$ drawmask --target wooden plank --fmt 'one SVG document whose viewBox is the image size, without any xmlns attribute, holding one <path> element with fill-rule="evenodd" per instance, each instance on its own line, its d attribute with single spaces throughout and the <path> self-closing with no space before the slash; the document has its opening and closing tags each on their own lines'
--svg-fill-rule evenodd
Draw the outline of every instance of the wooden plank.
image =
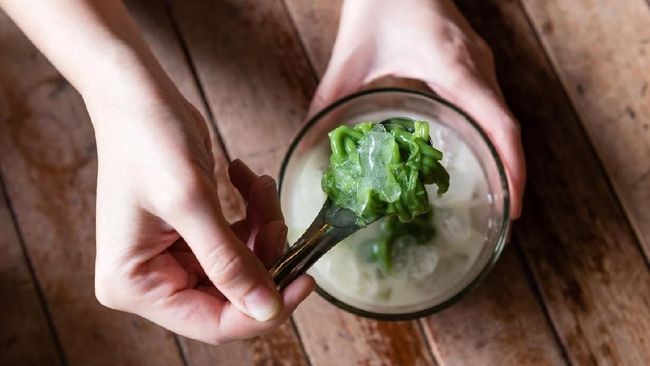
<svg viewBox="0 0 650 366">
<path fill-rule="evenodd" d="M 554 325 L 572 364 L 647 364 L 650 360 L 650 285 L 650 273 L 637 241 L 578 120 L 534 33 L 520 3 L 502 0 L 466 0 L 458 3 L 479 33 L 485 37 L 495 50 L 498 71 L 506 97 L 522 124 L 522 132 L 528 161 L 529 183 L 523 216 L 515 231 L 515 237 L 521 245 L 541 292 Z M 566 44 L 570 47 L 572 41 L 567 37 Z"/>
<path fill-rule="evenodd" d="M 285 2 L 310 60 L 318 76 L 322 76 L 325 71 L 331 55 L 333 45 L 336 37 L 343 0 L 323 1 L 308 1 L 286 0 Z"/>
<path fill-rule="evenodd" d="M 437 315 L 424 319 L 423 324 L 435 356 L 439 363 L 444 365 L 483 364 L 517 365 L 532 361 L 538 364 L 561 364 L 563 360 L 557 342 L 529 283 L 520 258 L 513 253 L 514 248 L 508 248 L 493 272 L 478 290 L 459 303 Z M 334 41 L 338 19 L 322 19 L 321 14 L 333 15 L 338 13 L 331 8 L 340 6 L 341 1 L 328 1 L 308 2 L 287 0 L 287 4 L 297 25 L 302 39 L 314 65 L 324 65 L 327 61 L 318 59 L 331 52 L 332 44 L 323 40 Z M 411 83 L 409 87 L 421 89 L 417 84 Z M 312 18 L 320 18 L 318 22 Z M 514 297 L 518 301 L 511 301 Z"/>
<path fill-rule="evenodd" d="M 268 336 L 216 346 L 212 346 L 181 337 L 180 342 L 189 365 L 211 365 L 215 364 L 242 365 L 258 364 L 273 360 L 279 364 L 284 363 L 294 365 L 305 364 L 305 359 L 298 338 L 290 324 L 286 324 L 277 331 Z M 201 97 L 195 80 L 180 50 L 178 35 L 174 34 L 167 7 L 163 2 L 152 0 L 135 0 L 127 2 L 129 10 L 143 30 L 144 37 L 175 83 L 183 93 L 201 112 L 204 116 L 208 116 L 207 109 Z M 219 186 L 219 193 L 226 218 L 233 221 L 243 217 L 245 208 L 239 194 L 234 189 L 230 183 L 227 173 L 227 160 L 224 154 L 224 149 L 218 141 L 214 127 L 211 129 L 214 153 L 216 162 L 215 173 Z"/>
<path fill-rule="evenodd" d="M 217 121 L 217 125 L 229 153 L 250 163 L 256 170 L 275 175 L 286 148 L 286 143 L 302 124 L 303 115 L 315 86 L 314 77 L 296 40 L 288 18 L 280 2 L 274 0 L 265 4 L 249 1 L 230 1 L 174 2 L 174 11 L 197 68 L 209 102 Z"/>
<path fill-rule="evenodd" d="M 51 365 L 60 365 L 63 356 L 58 349 L 44 311 L 33 276 L 30 272 L 15 228 L 15 224 L 11 216 L 4 192 L 4 188 L 0 181 L 0 254 L 0 299 L 0 325 L 0 365 L 15 365 L 19 364 L 32 365 L 46 364 Z M 0 114 L 0 121 L 4 120 Z"/>
<path fill-rule="evenodd" d="M 603 1 L 596 6 L 584 1 L 539 1 L 523 0 L 524 4 L 570 98 L 606 170 L 631 223 L 643 245 L 646 257 L 650 259 L 650 160 L 650 16 L 647 2 L 642 0 L 621 0 L 613 2 Z"/>
<path fill-rule="evenodd" d="M 70 365 L 85 365 L 89 363 L 100 365 L 130 364 L 139 365 L 178 365 L 182 363 L 172 335 L 147 321 L 103 308 L 95 301 L 93 285 L 94 247 L 94 217 L 96 174 L 96 153 L 92 129 L 81 98 L 73 89 L 48 63 L 4 14 L 0 14 L 0 94 L 4 100 L 0 128 L 0 165 L 8 194 L 12 202 L 28 253 L 43 291 L 66 357 Z"/>
<path fill-rule="evenodd" d="M 425 330 L 430 341 L 436 358 L 444 365 L 472 365 L 487 364 L 510 365 L 559 365 L 565 362 L 538 300 L 531 293 L 531 286 L 517 252 L 516 243 L 511 243 L 506 249 L 494 269 L 482 284 L 459 303 L 448 309 L 425 319 Z"/>
<path fill-rule="evenodd" d="M 344 364 L 359 365 L 429 365 L 434 363 L 416 321 L 398 322 L 376 321 L 356 316 L 343 311 L 330 304 L 318 295 L 313 295 L 307 299 L 300 310 L 295 312 L 294 318 L 300 333 L 307 352 L 313 365 L 330 365 L 333 360 L 345 361 Z"/>
<path fill-rule="evenodd" d="M 316 85 L 316 81 L 291 25 L 291 21 L 281 1 L 267 1 L 263 2 L 233 0 L 229 1 L 174 2 L 174 14 L 186 39 L 226 146 L 232 156 L 241 158 L 257 169 L 275 176 L 289 141 L 301 124 Z M 342 359 L 351 364 L 400 364 L 404 359 L 413 364 L 428 364 L 432 362 L 424 340 L 415 323 L 399 324 L 381 324 L 347 314 L 312 296 L 295 313 L 294 320 L 312 364 L 319 365 Z M 397 339 L 401 337 L 409 341 L 408 347 Z"/>
</svg>

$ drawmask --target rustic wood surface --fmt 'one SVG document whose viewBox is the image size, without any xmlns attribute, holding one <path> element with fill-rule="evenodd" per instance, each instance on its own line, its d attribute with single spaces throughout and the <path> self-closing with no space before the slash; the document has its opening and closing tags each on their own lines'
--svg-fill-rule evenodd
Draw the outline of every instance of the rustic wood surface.
<svg viewBox="0 0 650 366">
<path fill-rule="evenodd" d="M 523 7 L 514 1 L 460 1 L 462 9 L 477 29 L 495 49 L 499 73 L 507 99 L 521 122 L 529 176 L 528 190 L 522 219 L 515 229 L 515 241 L 521 245 L 559 337 L 572 363 L 643 364 L 650 360 L 650 311 L 650 273 L 636 238 L 581 125 L 526 17 Z"/>
<path fill-rule="evenodd" d="M 650 155 L 650 16 L 647 2 L 630 0 L 610 1 L 601 1 L 598 6 L 592 6 L 584 1 L 536 1 L 524 0 L 523 4 L 531 16 L 531 21 L 541 38 L 574 107 L 592 141 L 593 146 L 601 160 L 645 251 L 646 257 L 650 258 Z M 577 27 L 576 19 L 582 20 Z"/>
<path fill-rule="evenodd" d="M 4 14 L 0 13 L 0 246 L 0 365 L 44 364 L 157 365 L 445 365 L 602 364 L 641 365 L 650 363 L 650 217 L 647 209 L 650 205 L 650 73 L 650 10 L 644 0 L 604 1 L 458 0 L 459 8 L 495 51 L 499 78 L 511 108 L 521 122 L 529 175 L 523 218 L 515 225 L 513 241 L 484 283 L 456 306 L 417 322 L 379 322 L 345 313 L 314 294 L 295 312 L 293 319 L 271 335 L 217 347 L 178 337 L 142 319 L 102 308 L 93 296 L 94 218 L 96 155 L 92 131 L 80 97 L 58 74 Z M 212 124 L 213 148 L 224 211 L 229 219 L 241 217 L 244 205 L 227 182 L 226 165 L 229 158 L 242 158 L 259 172 L 276 175 L 290 137 L 303 122 L 310 99 L 327 64 L 338 22 L 340 1 L 256 0 L 127 0 L 127 4 L 151 48 L 183 93 Z"/>
<path fill-rule="evenodd" d="M 0 259 L 0 293 L 2 297 L 0 304 L 0 335 L 0 365 L 8 365 L 19 360 L 26 364 L 43 364 L 62 365 L 62 355 L 47 319 L 40 294 L 32 275 L 29 265 L 15 227 L 3 186 L 0 182 L 0 251 L 2 255 Z M 33 345 L 40 345 L 36 349 Z"/>
</svg>

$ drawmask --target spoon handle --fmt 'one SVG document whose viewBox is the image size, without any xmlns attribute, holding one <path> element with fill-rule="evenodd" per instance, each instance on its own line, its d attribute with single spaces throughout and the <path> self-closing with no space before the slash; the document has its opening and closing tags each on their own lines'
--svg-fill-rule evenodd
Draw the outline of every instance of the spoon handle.
<svg viewBox="0 0 650 366">
<path fill-rule="evenodd" d="M 335 245 L 359 229 L 358 225 L 348 222 L 344 222 L 337 218 L 336 210 L 333 214 L 328 200 L 324 205 L 312 223 L 302 236 L 280 257 L 269 271 L 278 289 L 282 290 L 295 279 L 304 273 L 321 257 Z"/>
</svg>

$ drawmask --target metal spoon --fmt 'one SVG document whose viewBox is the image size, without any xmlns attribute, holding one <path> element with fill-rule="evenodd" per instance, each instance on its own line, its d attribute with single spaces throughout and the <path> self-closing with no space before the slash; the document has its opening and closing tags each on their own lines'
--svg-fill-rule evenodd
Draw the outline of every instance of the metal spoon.
<svg viewBox="0 0 650 366">
<path fill-rule="evenodd" d="M 381 217 L 365 225 L 358 224 L 356 215 L 350 210 L 333 205 L 328 197 L 320 211 L 304 234 L 276 262 L 269 271 L 275 283 L 280 290 L 284 288 L 296 278 L 307 271 L 315 262 L 334 246 L 357 231 L 369 225 Z M 412 131 L 415 121 L 405 117 L 396 117 L 379 122 L 388 130 L 393 126 L 398 125 Z"/>
</svg>

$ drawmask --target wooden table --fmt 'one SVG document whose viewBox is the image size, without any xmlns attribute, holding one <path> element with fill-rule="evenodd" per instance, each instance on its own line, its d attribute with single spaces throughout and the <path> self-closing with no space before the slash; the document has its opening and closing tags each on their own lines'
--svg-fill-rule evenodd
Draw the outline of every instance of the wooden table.
<svg viewBox="0 0 650 366">
<path fill-rule="evenodd" d="M 431 317 L 409 322 L 378 322 L 344 313 L 313 294 L 296 312 L 293 319 L 270 336 L 214 347 L 176 336 L 144 320 L 102 308 L 93 297 L 95 151 L 92 129 L 80 97 L 4 15 L 0 17 L 0 365 L 270 365 L 452 365 L 593 364 L 650 365 L 650 22 L 649 4 L 643 0 L 592 1 L 532 0 L 458 0 L 459 7 L 495 51 L 499 77 L 510 106 L 521 122 L 529 175 L 523 218 L 517 222 L 511 243 L 486 282 L 457 305 Z M 225 159 L 239 157 L 251 163 L 256 170 L 275 175 L 292 132 L 299 127 L 318 81 L 325 68 L 336 31 L 340 0 L 219 0 L 156 1 L 144 0 L 127 2 L 159 60 L 186 95 L 212 123 L 220 179 L 224 178 Z M 222 183 L 226 214 L 232 219 L 242 214 L 242 206 L 228 186 Z"/>
</svg>

